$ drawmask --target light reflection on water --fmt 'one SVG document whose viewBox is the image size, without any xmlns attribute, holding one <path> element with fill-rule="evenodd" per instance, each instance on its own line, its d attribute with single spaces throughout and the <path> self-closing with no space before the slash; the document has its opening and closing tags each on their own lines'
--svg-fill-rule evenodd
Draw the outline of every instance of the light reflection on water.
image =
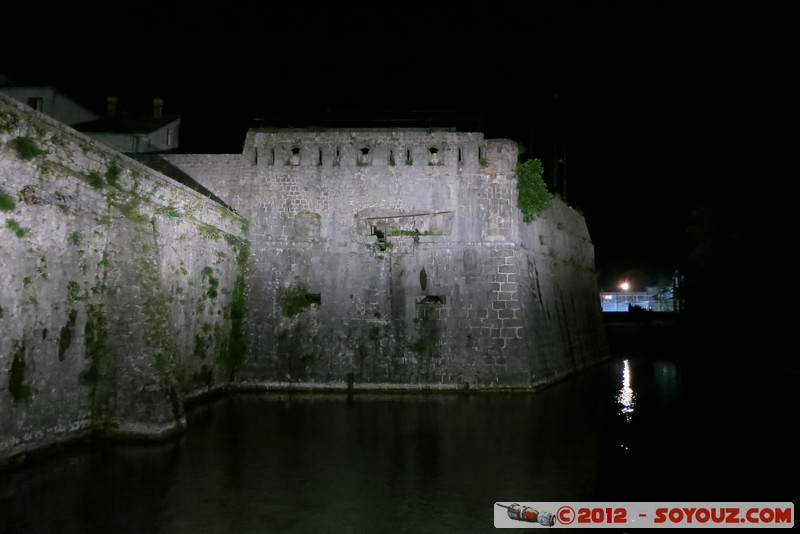
<svg viewBox="0 0 800 534">
<path fill-rule="evenodd" d="M 623 363 L 622 382 L 622 386 L 617 397 L 617 401 L 621 406 L 620 413 L 624 416 L 626 421 L 630 422 L 634 411 L 635 394 L 631 386 L 631 372 L 629 360 L 625 359 Z"/>
<path fill-rule="evenodd" d="M 135 534 L 362 532 L 492 532 L 495 502 L 614 501 L 791 501 L 794 496 L 783 490 L 795 480 L 780 481 L 797 468 L 798 441 L 787 422 L 800 391 L 787 376 L 769 376 L 773 384 L 755 403 L 742 395 L 752 378 L 735 370 L 721 379 L 716 368 L 711 374 L 677 362 L 629 356 L 596 366 L 533 394 L 407 395 L 235 395 L 190 411 L 188 431 L 179 438 L 146 446 L 107 444 L 72 451 L 17 472 L 0 475 L 0 532 L 33 534 L 57 532 Z M 759 420 L 759 433 L 742 432 L 742 421 Z M 759 469 L 736 469 L 743 459 L 758 462 Z"/>
</svg>

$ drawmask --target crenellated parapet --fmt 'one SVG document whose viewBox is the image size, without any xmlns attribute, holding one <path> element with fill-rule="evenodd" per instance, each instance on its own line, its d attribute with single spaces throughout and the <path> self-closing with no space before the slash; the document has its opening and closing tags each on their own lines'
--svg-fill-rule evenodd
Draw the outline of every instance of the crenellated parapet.
<svg viewBox="0 0 800 534">
<path fill-rule="evenodd" d="M 493 157 L 492 163 L 501 168 L 507 168 L 516 161 L 516 154 L 492 152 L 492 144 L 485 140 L 482 133 L 468 132 L 457 132 L 444 129 L 429 130 L 413 129 L 357 129 L 312 131 L 303 129 L 252 129 L 247 133 L 243 150 L 244 160 L 250 165 L 261 167 L 341 168 L 392 167 L 398 171 L 419 172 L 420 167 L 439 167 L 458 172 L 476 173 L 487 166 Z"/>
</svg>

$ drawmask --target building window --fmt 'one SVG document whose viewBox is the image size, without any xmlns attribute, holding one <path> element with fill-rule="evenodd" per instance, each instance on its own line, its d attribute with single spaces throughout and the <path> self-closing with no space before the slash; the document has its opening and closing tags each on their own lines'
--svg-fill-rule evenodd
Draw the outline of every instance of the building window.
<svg viewBox="0 0 800 534">
<path fill-rule="evenodd" d="M 293 147 L 291 150 L 292 153 L 290 162 L 292 166 L 298 166 L 300 163 L 300 148 L 298 147 Z"/>
<path fill-rule="evenodd" d="M 27 100 L 28 105 L 32 108 L 36 110 L 41 112 L 43 109 L 43 97 L 29 97 Z"/>
<path fill-rule="evenodd" d="M 341 158 L 340 149 L 337 147 L 335 150 L 334 158 L 332 164 L 337 167 L 340 163 Z"/>
<path fill-rule="evenodd" d="M 318 152 L 318 156 L 317 165 L 320 166 L 322 165 L 322 148 L 319 148 Z"/>
<path fill-rule="evenodd" d="M 389 166 L 395 166 L 395 160 L 393 150 L 390 149 L 389 154 L 389 158 L 388 162 Z"/>
<path fill-rule="evenodd" d="M 406 150 L 406 159 L 405 161 L 406 165 L 413 165 L 413 162 L 412 151 L 410 148 Z"/>
</svg>

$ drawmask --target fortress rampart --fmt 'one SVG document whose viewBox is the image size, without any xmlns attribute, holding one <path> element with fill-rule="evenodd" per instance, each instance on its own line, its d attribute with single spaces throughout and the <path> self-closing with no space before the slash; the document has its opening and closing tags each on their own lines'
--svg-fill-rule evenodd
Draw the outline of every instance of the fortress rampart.
<svg viewBox="0 0 800 534">
<path fill-rule="evenodd" d="M 243 219 L 178 183 L 7 97 L 0 95 L 0 463 L 67 441 L 97 435 L 135 437 L 163 436 L 184 427 L 184 402 L 218 388 L 232 379 L 242 338 L 243 274 L 248 252 Z"/>
<path fill-rule="evenodd" d="M 247 353 L 237 383 L 259 388 L 484 389 L 528 388 L 551 381 L 607 356 L 601 315 L 597 306 L 593 248 L 583 217 L 558 200 L 531 224 L 523 223 L 517 205 L 516 174 L 517 144 L 509 140 L 486 140 L 481 133 L 460 133 L 444 130 L 326 130 L 322 131 L 253 129 L 248 133 L 238 165 L 227 156 L 162 155 L 182 172 L 193 176 L 249 220 L 252 261 L 248 269 Z"/>
<path fill-rule="evenodd" d="M 184 401 L 224 388 L 274 390 L 526 390 L 557 380 L 609 356 L 597 294 L 593 247 L 583 217 L 558 199 L 531 223 L 523 223 L 517 204 L 517 145 L 511 140 L 486 140 L 481 133 L 415 129 L 249 130 L 241 154 L 169 154 L 126 157 L 0 94 L 0 193 L 12 201 L 0 213 L 2 299 L 0 303 L 0 461 L 88 433 L 159 437 L 182 428 Z M 217 204 L 170 177 L 194 180 L 223 201 Z"/>
</svg>

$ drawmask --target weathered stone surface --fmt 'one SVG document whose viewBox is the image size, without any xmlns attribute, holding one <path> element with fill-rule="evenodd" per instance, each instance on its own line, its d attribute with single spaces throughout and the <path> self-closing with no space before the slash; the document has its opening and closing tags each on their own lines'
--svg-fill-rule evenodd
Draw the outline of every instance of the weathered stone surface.
<svg viewBox="0 0 800 534">
<path fill-rule="evenodd" d="M 515 142 L 484 139 L 481 133 L 440 130 L 250 130 L 241 154 L 168 154 L 148 157 L 151 168 L 112 150 L 0 94 L 0 195 L 0 311 L 0 461 L 90 432 L 160 437 L 184 426 L 184 401 L 221 388 L 393 390 L 527 389 L 556 380 L 609 356 L 599 305 L 593 247 L 582 215 L 558 200 L 530 224 L 523 223 L 517 204 Z M 222 204 L 196 193 L 196 189 L 211 191 Z M 193 189 L 181 184 L 192 179 L 203 186 Z"/>
<path fill-rule="evenodd" d="M 174 432 L 184 426 L 183 400 L 225 385 L 231 378 L 236 360 L 230 349 L 236 323 L 232 318 L 238 284 L 243 285 L 243 257 L 248 251 L 243 219 L 185 187 L 51 119 L 0 95 L 0 194 L 6 200 L 0 213 L 0 368 L 0 461 L 89 433 L 150 437 Z"/>
<path fill-rule="evenodd" d="M 608 356 L 597 296 L 593 248 L 583 216 L 559 201 L 529 225 L 522 222 L 517 205 L 516 169 L 517 144 L 509 140 L 485 140 L 480 133 L 416 130 L 337 130 L 321 131 L 253 129 L 248 133 L 239 162 L 230 155 L 164 155 L 169 164 L 200 181 L 249 220 L 253 260 L 249 272 L 247 354 L 236 384 L 263 388 L 351 386 L 357 389 L 413 384 L 419 387 L 488 389 L 532 387 L 558 378 Z M 287 314 L 282 308 L 282 297 L 295 288 L 320 298 L 298 313 Z"/>
</svg>

